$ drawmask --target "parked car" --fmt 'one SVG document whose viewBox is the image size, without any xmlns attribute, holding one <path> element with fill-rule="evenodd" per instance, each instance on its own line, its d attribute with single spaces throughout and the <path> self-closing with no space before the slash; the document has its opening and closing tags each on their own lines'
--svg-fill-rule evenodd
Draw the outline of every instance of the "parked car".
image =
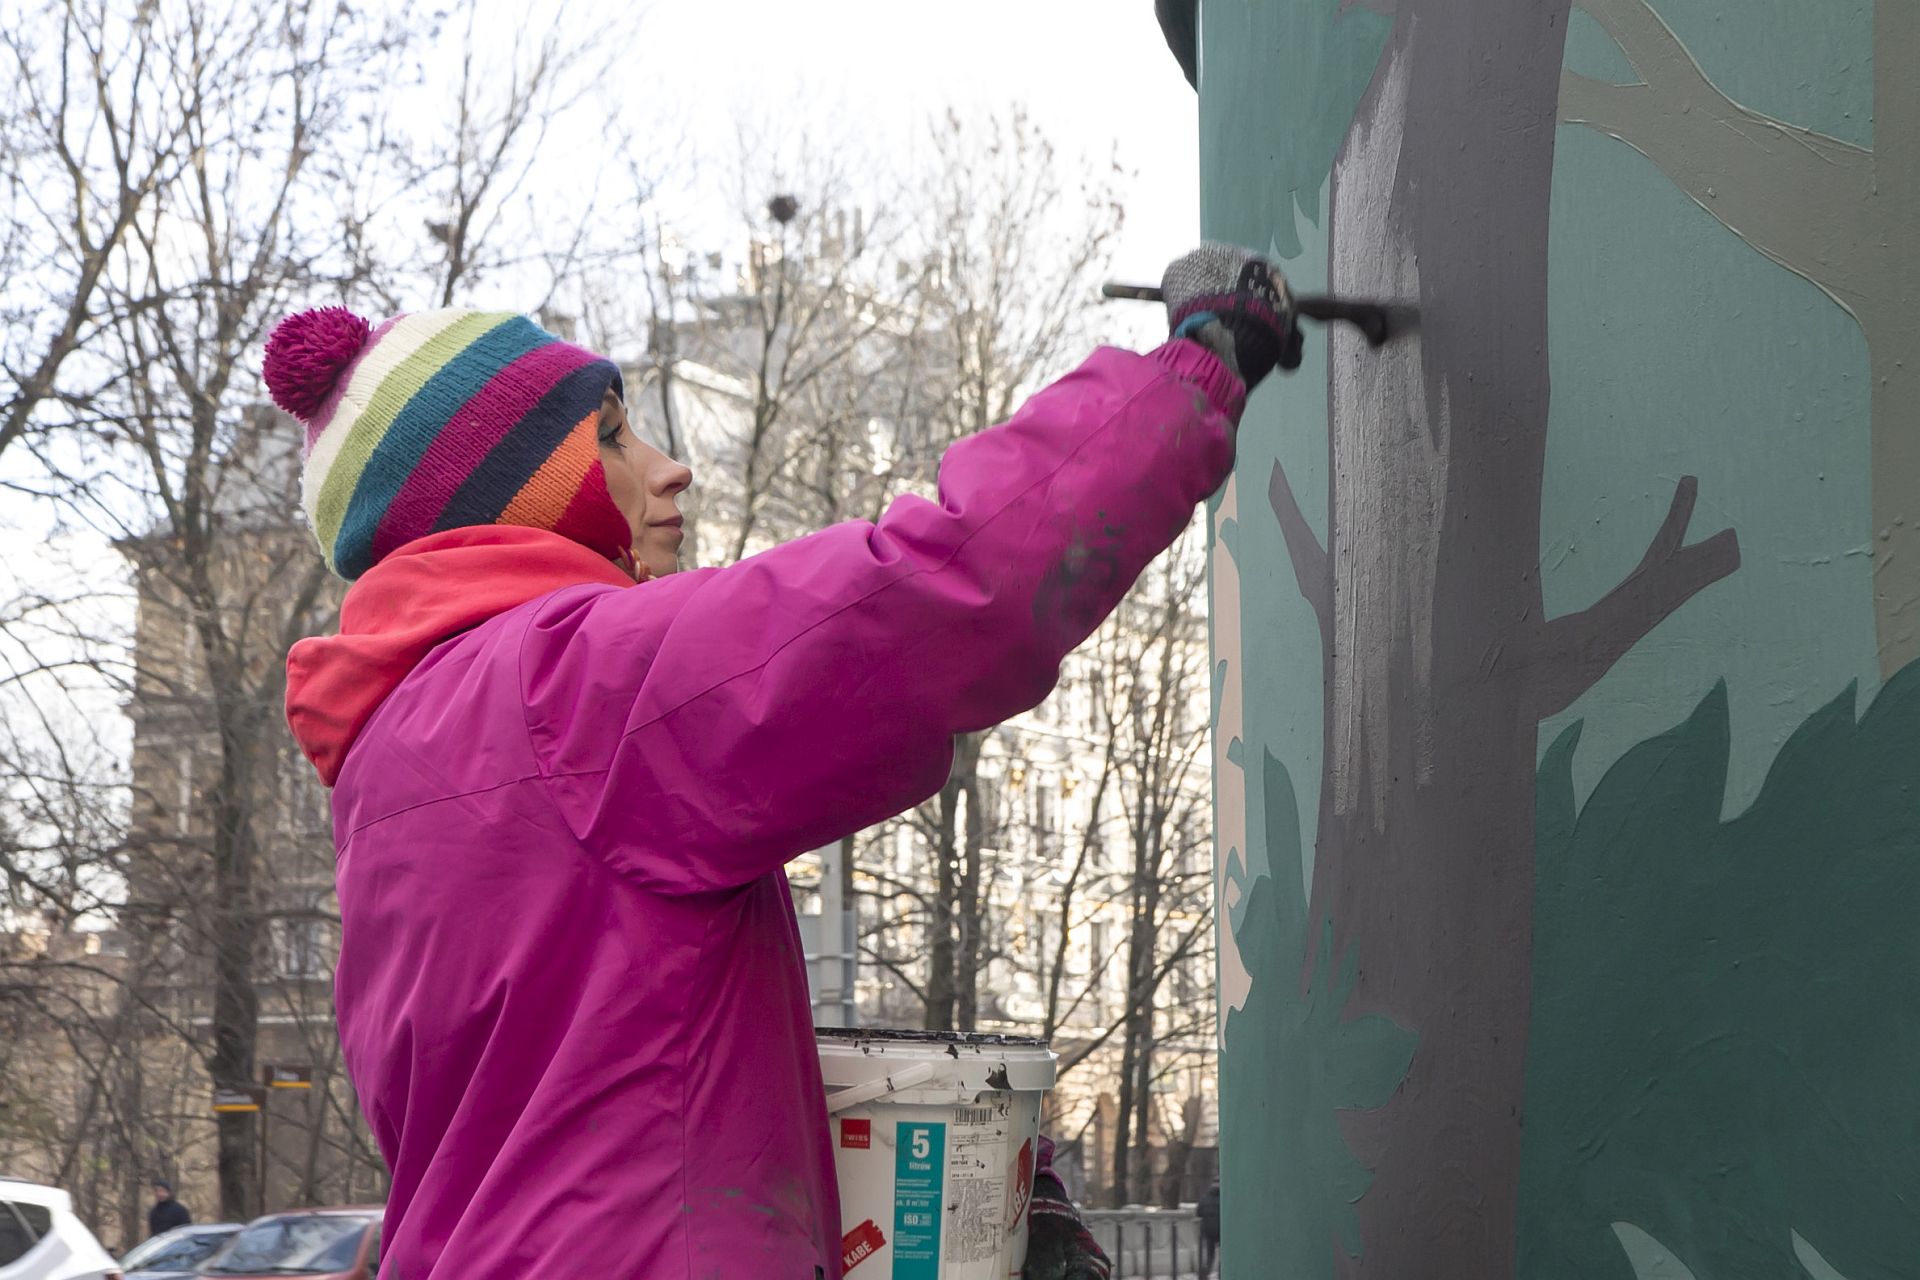
<svg viewBox="0 0 1920 1280">
<path fill-rule="evenodd" d="M 122 1280 L 121 1268 L 83 1223 L 73 1214 L 71 1196 L 64 1190 L 19 1180 L 0 1178 L 0 1280 Z"/>
<path fill-rule="evenodd" d="M 217 1252 L 201 1263 L 193 1274 L 227 1280 L 281 1280 L 292 1275 L 316 1280 L 374 1280 L 378 1269 L 378 1239 L 383 1210 L 376 1206 L 287 1211 L 255 1219 L 229 1238 Z"/>
<path fill-rule="evenodd" d="M 119 1263 L 127 1280 L 180 1280 L 194 1275 L 197 1265 L 206 1260 L 242 1228 L 239 1223 L 214 1223 L 183 1226 L 150 1238 L 123 1255 Z"/>
</svg>

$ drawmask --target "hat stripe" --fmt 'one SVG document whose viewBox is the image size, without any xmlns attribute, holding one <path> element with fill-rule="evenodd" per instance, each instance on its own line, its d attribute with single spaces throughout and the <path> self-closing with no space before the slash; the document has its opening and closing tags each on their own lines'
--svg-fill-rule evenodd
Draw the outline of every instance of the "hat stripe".
<svg viewBox="0 0 1920 1280">
<path fill-rule="evenodd" d="M 327 420 L 312 438 L 303 475 L 303 507 L 317 535 L 320 528 L 319 498 L 349 436 L 353 434 L 366 402 L 388 375 L 430 339 L 456 321 L 463 312 L 450 310 L 405 315 L 395 319 L 380 341 L 368 343 L 338 399 L 323 411 Z M 321 538 L 322 551 L 330 553 L 331 539 Z"/>
<path fill-rule="evenodd" d="M 596 413 L 585 418 L 570 431 L 562 442 L 540 466 L 498 517 L 504 524 L 523 524 L 552 521 L 573 500 L 588 469 L 599 457 Z"/>
<path fill-rule="evenodd" d="M 460 354 L 468 343 L 514 316 L 510 313 L 465 312 L 437 313 L 451 318 L 388 368 L 375 386 L 341 443 L 322 484 L 314 513 L 315 530 L 323 547 L 331 549 L 338 565 L 338 540 L 342 522 L 369 459 L 403 408 L 439 368 Z M 366 367 L 363 376 L 380 372 Z M 403 321 L 389 341 L 405 327 Z"/>
<path fill-rule="evenodd" d="M 407 318 L 405 312 L 382 322 L 372 328 L 361 350 L 345 368 L 319 409 L 306 423 L 305 446 L 310 453 L 321 434 L 332 421 L 355 378 L 359 369 L 381 346 L 382 342 L 398 323 Z"/>
<path fill-rule="evenodd" d="M 625 517 L 611 497 L 596 440 L 589 466 L 565 511 L 553 526 L 554 533 L 611 555 L 631 546 L 634 534 Z"/>
<path fill-rule="evenodd" d="M 556 340 L 518 315 L 472 340 L 460 353 L 432 373 L 394 419 L 371 454 L 355 488 L 335 544 L 335 559 L 342 563 L 357 562 L 370 550 L 381 525 L 388 522 L 389 507 L 437 438 L 456 416 L 485 391 L 489 382 L 528 353 Z"/>
<path fill-rule="evenodd" d="M 598 408 L 616 370 L 611 362 L 598 359 L 564 376 L 533 409 L 512 426 L 480 465 L 468 476 L 435 523 L 434 531 L 470 525 L 495 523 L 569 433 Z M 541 527 L 550 527 L 550 521 L 540 521 Z M 562 512 L 554 511 L 551 519 L 557 519 Z"/>
<path fill-rule="evenodd" d="M 373 553 L 376 562 L 422 530 L 431 529 L 460 485 L 500 441 L 504 425 L 516 422 L 533 410 L 557 381 L 568 373 L 599 358 L 591 352 L 552 339 L 514 361 L 471 396 L 434 439 L 406 479 L 384 515 L 374 536 Z"/>
</svg>

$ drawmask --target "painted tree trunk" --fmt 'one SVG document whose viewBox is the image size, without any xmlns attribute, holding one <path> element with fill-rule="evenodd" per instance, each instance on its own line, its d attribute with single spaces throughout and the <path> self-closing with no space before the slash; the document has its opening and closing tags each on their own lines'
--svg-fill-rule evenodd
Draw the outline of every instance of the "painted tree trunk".
<svg viewBox="0 0 1920 1280">
<path fill-rule="evenodd" d="M 1343 335 L 1331 354 L 1331 518 L 1326 743 L 1312 920 L 1332 920 L 1334 956 L 1357 955 L 1358 977 L 1349 1012 L 1383 1014 L 1420 1036 L 1408 1079 L 1386 1108 L 1350 1117 L 1347 1138 L 1376 1179 L 1359 1206 L 1363 1250 L 1352 1274 L 1386 1278 L 1512 1275 L 1528 1006 L 1537 704 L 1529 655 L 1542 610 L 1536 555 L 1547 414 L 1546 244 L 1565 1 L 1482 0 L 1470 6 L 1408 3 L 1332 172 L 1332 285 L 1338 294 L 1420 299 L 1422 335 L 1376 354 Z"/>
</svg>

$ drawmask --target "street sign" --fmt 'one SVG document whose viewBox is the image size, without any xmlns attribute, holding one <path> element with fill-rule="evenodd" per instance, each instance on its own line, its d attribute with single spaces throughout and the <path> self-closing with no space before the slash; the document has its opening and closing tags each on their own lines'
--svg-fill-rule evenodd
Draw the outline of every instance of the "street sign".
<svg viewBox="0 0 1920 1280">
<path fill-rule="evenodd" d="M 313 1087 L 312 1078 L 313 1074 L 311 1066 L 276 1064 L 269 1063 L 264 1066 L 264 1074 L 269 1087 L 277 1089 L 309 1089 Z"/>
<path fill-rule="evenodd" d="M 228 1089 L 216 1088 L 213 1092 L 211 1109 L 217 1113 L 249 1113 L 261 1111 L 265 1091 L 253 1085 L 238 1089 Z"/>
</svg>

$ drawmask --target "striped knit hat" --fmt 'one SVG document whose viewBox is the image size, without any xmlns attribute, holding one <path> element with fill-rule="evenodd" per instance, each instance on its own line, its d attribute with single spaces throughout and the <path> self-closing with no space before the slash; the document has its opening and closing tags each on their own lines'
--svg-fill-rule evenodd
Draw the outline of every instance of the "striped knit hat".
<svg viewBox="0 0 1920 1280">
<path fill-rule="evenodd" d="M 504 524 L 551 530 L 614 559 L 630 545 L 630 528 L 608 492 L 597 439 L 597 419 L 605 391 L 621 387 L 614 363 L 552 336 L 522 315 L 455 309 L 400 315 L 376 327 L 342 308 L 298 312 L 281 322 L 265 344 L 264 378 L 276 404 L 306 424 L 303 505 L 330 570 L 353 580 L 401 545 L 432 533 L 466 526 Z"/>
</svg>

